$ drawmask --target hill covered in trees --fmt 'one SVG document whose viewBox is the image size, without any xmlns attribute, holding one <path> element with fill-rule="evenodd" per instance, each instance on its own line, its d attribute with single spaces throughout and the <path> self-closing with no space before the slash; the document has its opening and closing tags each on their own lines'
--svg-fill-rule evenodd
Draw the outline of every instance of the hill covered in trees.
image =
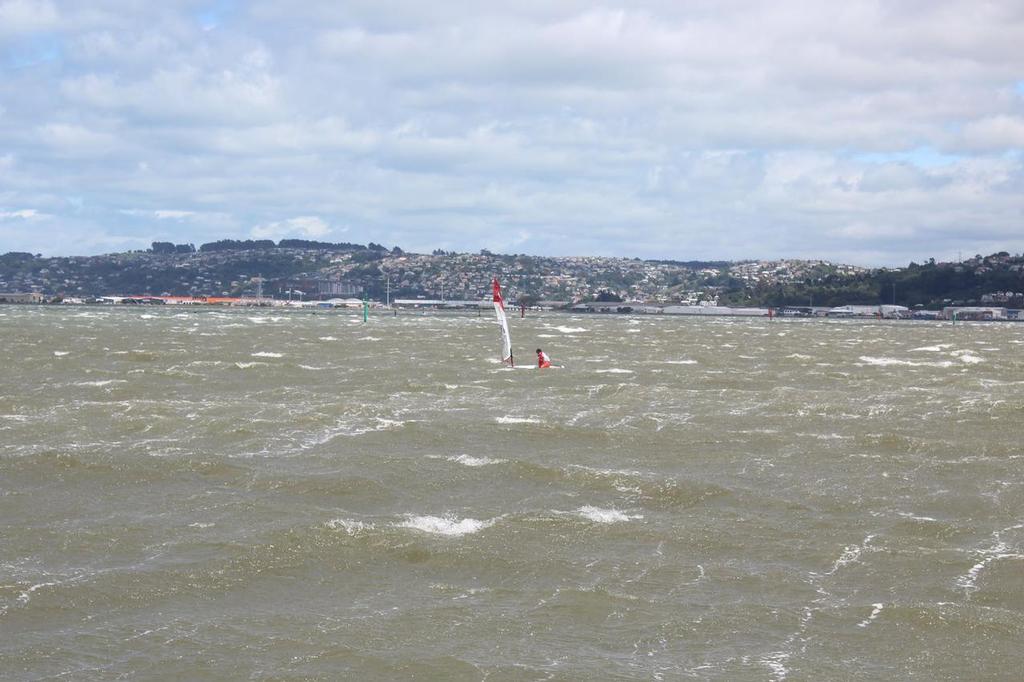
<svg viewBox="0 0 1024 682">
<path fill-rule="evenodd" d="M 983 257 L 979 255 L 961 262 L 937 263 L 932 259 L 923 264 L 911 263 L 906 267 L 869 270 L 852 274 L 842 274 L 823 269 L 796 280 L 784 281 L 765 279 L 750 281 L 727 275 L 721 283 L 720 301 L 733 304 L 775 306 L 788 305 L 804 306 L 808 305 L 833 306 L 852 304 L 872 305 L 882 303 L 892 303 L 909 307 L 940 308 L 946 305 L 998 304 L 1008 307 L 1024 307 L 1024 257 L 1011 255 L 1006 251 Z"/>
</svg>

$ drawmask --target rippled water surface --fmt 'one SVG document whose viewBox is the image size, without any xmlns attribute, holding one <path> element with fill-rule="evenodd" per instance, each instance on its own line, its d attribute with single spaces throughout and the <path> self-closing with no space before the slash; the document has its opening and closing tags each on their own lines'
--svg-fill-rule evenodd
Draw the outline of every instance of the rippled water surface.
<svg viewBox="0 0 1024 682">
<path fill-rule="evenodd" d="M 472 314 L 375 316 L 365 325 L 356 314 L 227 310 L 3 307 L 0 312 L 0 677 L 6 679 L 246 679 L 601 680 L 1019 679 L 1024 652 L 1024 325 L 534 315 L 511 320 L 515 353 L 527 364 L 541 345 L 561 369 L 503 369 L 494 318 Z"/>
</svg>

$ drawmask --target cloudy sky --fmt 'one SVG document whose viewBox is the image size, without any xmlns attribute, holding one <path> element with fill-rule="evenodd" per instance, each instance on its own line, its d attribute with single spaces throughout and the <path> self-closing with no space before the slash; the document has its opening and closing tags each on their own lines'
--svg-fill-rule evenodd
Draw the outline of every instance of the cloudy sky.
<svg viewBox="0 0 1024 682">
<path fill-rule="evenodd" d="M 306 238 L 392 245 L 415 251 L 442 249 L 552 255 L 615 255 L 671 259 L 823 258 L 868 266 L 1024 249 L 1024 4 L 1019 0 L 777 1 L 658 0 L 624 3 L 531 0 L 497 4 L 463 0 L 305 0 L 301 3 L 253 0 L 0 0 L 0 249 L 73 256 L 148 247 L 153 240 L 200 243 L 221 238 Z"/>
</svg>

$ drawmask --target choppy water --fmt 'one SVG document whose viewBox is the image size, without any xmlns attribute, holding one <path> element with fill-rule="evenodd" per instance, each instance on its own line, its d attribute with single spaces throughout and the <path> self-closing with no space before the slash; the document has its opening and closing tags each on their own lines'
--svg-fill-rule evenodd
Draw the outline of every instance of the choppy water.
<svg viewBox="0 0 1024 682">
<path fill-rule="evenodd" d="M 545 680 L 1018 679 L 1024 659 L 1024 326 L 545 315 L 511 320 L 516 354 L 527 363 L 540 344 L 564 369 L 512 371 L 499 366 L 497 329 L 490 315 L 374 317 L 365 325 L 353 314 L 22 307 L 0 307 L 0 675 L 5 679 L 302 679 Z"/>
</svg>

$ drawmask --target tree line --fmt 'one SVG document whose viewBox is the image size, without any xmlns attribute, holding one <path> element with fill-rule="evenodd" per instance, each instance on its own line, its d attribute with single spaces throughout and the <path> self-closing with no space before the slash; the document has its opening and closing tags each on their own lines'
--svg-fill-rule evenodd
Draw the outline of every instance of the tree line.
<svg viewBox="0 0 1024 682">
<path fill-rule="evenodd" d="M 371 251 L 398 255 L 404 252 L 396 246 L 389 250 L 385 246 L 371 242 L 367 245 L 344 242 L 329 242 L 299 239 L 282 239 L 277 243 L 269 239 L 247 239 L 243 240 L 223 239 L 199 245 L 198 249 L 192 244 L 175 244 L 171 242 L 153 241 L 149 252 L 156 254 L 185 254 L 199 252 L 205 253 L 229 251 L 264 250 L 280 248 L 348 252 Z"/>
</svg>

